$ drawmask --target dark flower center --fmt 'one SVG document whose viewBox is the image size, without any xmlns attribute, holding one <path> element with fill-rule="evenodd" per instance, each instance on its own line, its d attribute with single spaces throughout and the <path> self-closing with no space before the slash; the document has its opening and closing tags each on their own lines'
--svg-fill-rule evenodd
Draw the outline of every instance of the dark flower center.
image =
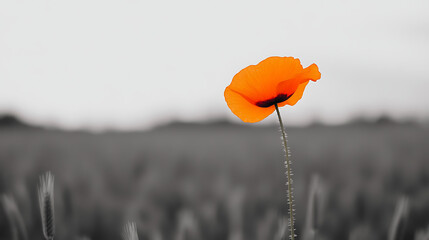
<svg viewBox="0 0 429 240">
<path fill-rule="evenodd" d="M 275 104 L 283 102 L 289 99 L 293 94 L 289 95 L 285 94 L 280 94 L 275 97 L 267 100 L 261 101 L 256 102 L 255 104 L 259 107 L 266 108 L 271 106 Z"/>
</svg>

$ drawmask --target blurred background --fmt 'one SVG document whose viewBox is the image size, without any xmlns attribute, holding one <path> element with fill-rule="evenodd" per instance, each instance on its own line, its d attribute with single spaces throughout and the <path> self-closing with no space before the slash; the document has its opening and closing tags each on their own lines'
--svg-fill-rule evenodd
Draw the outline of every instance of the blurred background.
<svg viewBox="0 0 429 240">
<path fill-rule="evenodd" d="M 429 72 L 429 2 L 425 0 L 333 1 L 155 1 L 132 0 L 122 1 L 26 1 L 0 1 L 0 194 L 2 198 L 0 209 L 0 239 L 13 239 L 13 222 L 8 214 L 15 204 L 30 239 L 43 239 L 38 206 L 37 189 L 39 176 L 49 170 L 55 175 L 56 232 L 58 239 L 119 239 L 124 222 L 136 221 L 140 239 L 264 240 L 281 238 L 287 215 L 284 157 L 275 115 L 255 124 L 244 124 L 229 111 L 222 92 L 237 72 L 270 56 L 292 56 L 300 58 L 304 67 L 316 62 L 322 74 L 321 80 L 309 84 L 303 98 L 296 106 L 281 108 L 289 138 L 293 164 L 298 234 L 304 238 L 310 227 L 319 239 L 388 239 L 397 215 L 401 215 L 397 237 L 420 240 L 429 236 Z"/>
</svg>

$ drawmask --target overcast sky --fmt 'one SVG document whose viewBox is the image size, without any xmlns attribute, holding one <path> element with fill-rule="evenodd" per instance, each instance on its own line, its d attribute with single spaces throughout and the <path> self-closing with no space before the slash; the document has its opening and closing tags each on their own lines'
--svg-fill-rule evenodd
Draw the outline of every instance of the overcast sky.
<svg viewBox="0 0 429 240">
<path fill-rule="evenodd" d="M 241 1 L 225 0 L 207 1 L 201 0 L 161 1 L 125 0 L 23 1 L 0 1 L 0 112 L 14 112 L 32 122 L 40 124 L 53 124 L 67 128 L 87 127 L 96 129 L 108 127 L 127 129 L 152 126 L 173 119 L 195 121 L 223 117 L 239 121 L 228 109 L 223 96 L 224 90 L 236 73 L 250 64 L 255 64 L 269 56 L 292 56 L 300 58 L 304 67 L 316 62 L 322 74 L 321 80 L 309 84 L 301 101 L 295 106 L 281 109 L 287 124 L 304 124 L 316 118 L 331 123 L 338 123 L 359 115 L 372 116 L 387 114 L 400 118 L 429 119 L 429 1 L 368 0 L 352 1 Z M 275 120 L 273 116 L 263 122 L 268 123 Z"/>
</svg>

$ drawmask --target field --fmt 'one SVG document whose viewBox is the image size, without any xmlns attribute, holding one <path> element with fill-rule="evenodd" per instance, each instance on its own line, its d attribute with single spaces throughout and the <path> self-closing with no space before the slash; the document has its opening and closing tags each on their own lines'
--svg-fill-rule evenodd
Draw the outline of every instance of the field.
<svg viewBox="0 0 429 240">
<path fill-rule="evenodd" d="M 99 239 L 108 240 L 119 239 L 123 225 L 130 220 L 137 222 L 140 239 L 264 240 L 274 239 L 279 231 L 279 221 L 287 214 L 284 157 L 278 127 L 250 127 L 224 123 L 202 124 L 183 124 L 177 123 L 144 132 L 113 132 L 105 133 L 69 132 L 18 127 L 0 128 L 0 193 L 14 198 L 24 219 L 29 239 L 43 239 L 37 195 L 38 177 L 46 171 L 51 171 L 55 178 L 56 239 Z M 318 186 L 317 213 L 314 221 L 317 228 L 317 239 L 386 239 L 398 200 L 405 196 L 410 200 L 403 239 L 414 239 L 415 233 L 429 227 L 429 128 L 413 124 L 379 123 L 367 124 L 361 123 L 341 126 L 315 126 L 287 129 L 293 164 L 298 234 L 302 233 L 307 211 L 307 202 L 311 180 L 317 176 Z M 4 210 L 0 207 L 0 239 L 11 239 L 10 227 Z"/>
</svg>

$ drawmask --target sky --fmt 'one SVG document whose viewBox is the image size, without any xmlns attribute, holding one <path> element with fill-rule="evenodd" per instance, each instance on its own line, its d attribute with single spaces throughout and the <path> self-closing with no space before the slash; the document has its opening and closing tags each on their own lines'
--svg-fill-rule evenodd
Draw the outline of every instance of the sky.
<svg viewBox="0 0 429 240">
<path fill-rule="evenodd" d="M 0 1 L 0 113 L 14 113 L 31 123 L 61 127 L 67 129 L 104 129 L 108 128 L 125 129 L 147 128 L 173 120 L 190 121 L 203 121 L 222 118 L 240 122 L 228 109 L 223 96 L 224 90 L 237 72 L 270 56 L 293 56 L 300 59 L 304 67 L 316 62 L 322 74 L 321 81 L 309 83 L 303 98 L 293 107 L 282 108 L 285 124 L 304 125 L 316 120 L 334 124 L 344 122 L 355 117 L 375 117 L 386 115 L 399 119 L 429 120 L 429 114 L 429 13 L 429 0 L 331 1 L 237 1 L 231 0 L 199 1 L 80 0 L 68 1 L 54 0 Z M 261 124 L 275 122 L 275 116 L 271 116 Z"/>
</svg>

